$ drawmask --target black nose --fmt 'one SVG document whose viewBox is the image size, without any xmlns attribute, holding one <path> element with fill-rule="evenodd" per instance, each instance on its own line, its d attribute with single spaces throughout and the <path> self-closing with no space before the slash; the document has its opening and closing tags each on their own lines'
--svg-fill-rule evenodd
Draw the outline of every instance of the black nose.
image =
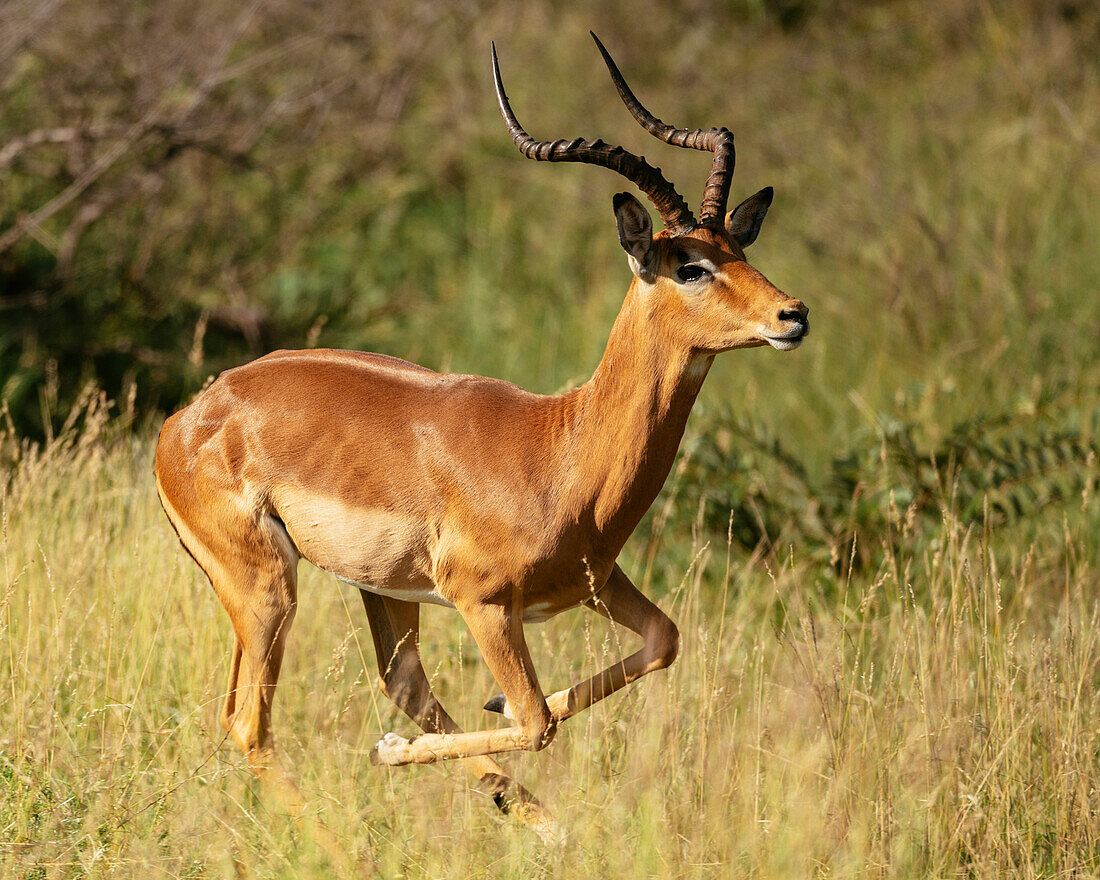
<svg viewBox="0 0 1100 880">
<path fill-rule="evenodd" d="M 784 321 L 799 321 L 803 320 L 803 314 L 799 309 L 788 308 L 780 311 L 779 316 L 779 320 Z"/>
</svg>

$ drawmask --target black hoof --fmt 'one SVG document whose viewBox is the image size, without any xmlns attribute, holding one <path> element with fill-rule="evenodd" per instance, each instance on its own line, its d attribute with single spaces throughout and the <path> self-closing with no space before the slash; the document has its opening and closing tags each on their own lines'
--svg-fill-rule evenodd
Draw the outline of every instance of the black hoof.
<svg viewBox="0 0 1100 880">
<path fill-rule="evenodd" d="M 483 708 L 488 711 L 494 712 L 499 714 L 503 714 L 506 703 L 506 696 L 502 693 L 493 697 L 484 704 Z"/>
</svg>

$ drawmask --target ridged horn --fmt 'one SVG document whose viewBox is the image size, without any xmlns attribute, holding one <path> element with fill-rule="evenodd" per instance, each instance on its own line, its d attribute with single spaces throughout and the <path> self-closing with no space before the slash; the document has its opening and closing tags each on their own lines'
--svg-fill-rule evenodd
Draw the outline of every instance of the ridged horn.
<svg viewBox="0 0 1100 880">
<path fill-rule="evenodd" d="M 717 223 L 721 224 L 724 220 L 735 161 L 734 140 L 733 134 L 725 127 L 702 130 L 677 129 L 654 116 L 641 103 L 629 87 L 613 59 L 597 36 L 589 31 L 603 57 L 621 99 L 639 124 L 657 138 L 669 144 L 713 153 L 712 167 L 708 178 L 700 211 L 700 224 Z"/>
<path fill-rule="evenodd" d="M 530 159 L 555 162 L 572 161 L 597 165 L 611 169 L 630 180 L 647 196 L 658 212 L 666 227 L 675 235 L 695 228 L 695 220 L 687 203 L 657 167 L 649 165 L 643 157 L 637 156 L 617 145 L 609 145 L 598 139 L 590 141 L 578 138 L 572 140 L 536 141 L 522 128 L 510 106 L 501 78 L 495 44 L 492 44 L 492 66 L 497 99 L 499 107 L 513 141 L 523 154 Z"/>
</svg>

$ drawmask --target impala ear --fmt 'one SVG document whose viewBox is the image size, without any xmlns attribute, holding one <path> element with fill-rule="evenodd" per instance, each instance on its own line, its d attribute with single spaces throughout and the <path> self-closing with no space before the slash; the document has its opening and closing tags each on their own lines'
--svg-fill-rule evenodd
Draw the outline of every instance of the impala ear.
<svg viewBox="0 0 1100 880">
<path fill-rule="evenodd" d="M 743 249 L 749 246 L 756 240 L 762 223 L 772 201 L 774 192 L 772 187 L 766 187 L 745 200 L 726 216 L 726 229 L 731 238 Z"/>
<path fill-rule="evenodd" d="M 627 253 L 630 268 L 636 276 L 645 281 L 651 281 L 655 278 L 657 250 L 652 247 L 652 224 L 649 214 L 635 197 L 625 192 L 614 195 L 613 204 L 620 244 Z"/>
</svg>

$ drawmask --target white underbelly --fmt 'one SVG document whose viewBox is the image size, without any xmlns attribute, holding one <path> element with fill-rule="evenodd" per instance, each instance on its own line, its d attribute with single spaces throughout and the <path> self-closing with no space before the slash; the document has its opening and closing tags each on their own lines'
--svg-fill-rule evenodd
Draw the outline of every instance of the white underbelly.
<svg viewBox="0 0 1100 880">
<path fill-rule="evenodd" d="M 544 602 L 525 605 L 522 618 L 525 623 L 540 623 L 546 621 L 558 612 L 551 609 L 550 603 Z"/>
<path fill-rule="evenodd" d="M 453 608 L 453 604 L 445 598 L 436 590 L 412 586 L 405 588 L 395 588 L 377 587 L 369 584 L 365 584 L 336 574 L 338 580 L 356 587 L 363 591 L 409 602 L 433 604 Z"/>
</svg>

